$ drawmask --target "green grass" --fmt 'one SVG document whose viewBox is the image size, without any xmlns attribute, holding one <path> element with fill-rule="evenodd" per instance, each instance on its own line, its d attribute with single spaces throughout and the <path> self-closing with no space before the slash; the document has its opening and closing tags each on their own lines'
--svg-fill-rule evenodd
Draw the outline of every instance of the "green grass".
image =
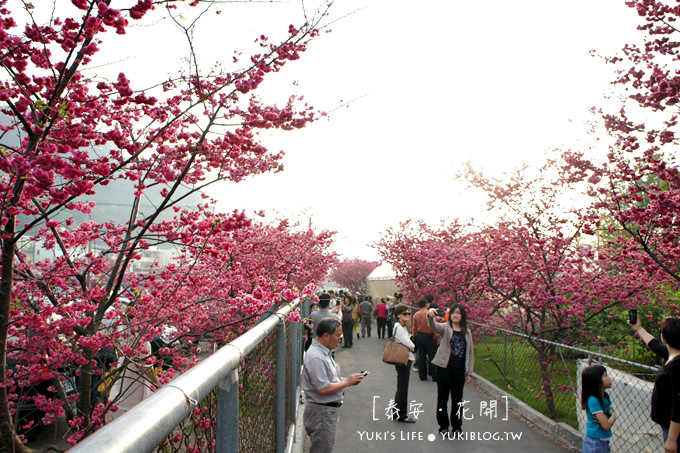
<svg viewBox="0 0 680 453">
<path fill-rule="evenodd" d="M 531 346 L 516 339 L 504 346 L 502 338 L 486 337 L 481 337 L 475 340 L 475 372 L 545 415 L 550 416 L 546 396 L 540 396 L 542 392 L 542 378 L 540 371 L 537 351 Z M 576 401 L 573 392 L 576 385 L 576 362 L 572 359 L 565 359 L 567 368 L 559 357 L 549 365 L 552 376 L 552 388 L 557 416 L 552 418 L 556 421 L 566 423 L 577 428 Z"/>
</svg>

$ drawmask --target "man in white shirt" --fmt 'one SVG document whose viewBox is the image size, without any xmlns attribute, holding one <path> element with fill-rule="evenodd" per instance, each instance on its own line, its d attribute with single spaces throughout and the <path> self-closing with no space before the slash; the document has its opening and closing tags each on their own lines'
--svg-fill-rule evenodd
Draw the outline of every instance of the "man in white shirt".
<svg viewBox="0 0 680 453">
<path fill-rule="evenodd" d="M 340 321 L 340 317 L 329 309 L 330 301 L 330 297 L 329 293 L 322 293 L 319 297 L 319 310 L 310 314 L 310 317 L 312 321 L 312 336 L 315 337 L 318 324 L 323 319 L 327 317 L 331 317 Z"/>
<path fill-rule="evenodd" d="M 310 453 L 329 453 L 333 451 L 339 410 L 346 387 L 359 384 L 364 377 L 364 373 L 356 373 L 344 378 L 340 376 L 340 367 L 334 360 L 331 353 L 338 345 L 342 336 L 341 322 L 334 318 L 324 318 L 318 324 L 315 339 L 305 355 L 302 377 L 302 385 L 305 392 L 306 402 L 303 418 L 305 429 L 310 438 Z"/>
</svg>

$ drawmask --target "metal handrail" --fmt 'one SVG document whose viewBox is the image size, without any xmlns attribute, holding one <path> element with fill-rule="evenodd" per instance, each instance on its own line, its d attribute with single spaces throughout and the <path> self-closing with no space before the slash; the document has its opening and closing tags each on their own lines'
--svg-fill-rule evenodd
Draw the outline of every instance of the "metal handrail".
<svg viewBox="0 0 680 453">
<path fill-rule="evenodd" d="M 301 300 L 297 300 L 284 306 L 271 316 L 251 328 L 245 333 L 220 349 L 197 365 L 162 387 L 129 411 L 83 440 L 67 451 L 74 453 L 109 452 L 126 452 L 135 453 L 152 451 L 163 442 L 184 419 L 189 416 L 194 406 L 203 399 L 216 387 L 236 371 L 245 357 L 266 337 L 272 334 L 290 312 L 298 307 Z"/>
</svg>

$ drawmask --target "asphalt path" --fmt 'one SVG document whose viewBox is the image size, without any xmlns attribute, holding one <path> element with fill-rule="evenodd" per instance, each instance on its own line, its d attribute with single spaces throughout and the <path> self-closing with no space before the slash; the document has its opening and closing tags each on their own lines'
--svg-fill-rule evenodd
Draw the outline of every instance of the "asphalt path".
<svg viewBox="0 0 680 453">
<path fill-rule="evenodd" d="M 371 371 L 359 385 L 346 389 L 340 414 L 336 439 L 336 452 L 449 452 L 460 448 L 467 452 L 556 452 L 571 452 L 574 451 L 556 442 L 512 413 L 512 407 L 508 409 L 503 399 L 495 402 L 489 397 L 470 385 L 464 386 L 465 416 L 463 427 L 464 440 L 444 438 L 438 434 L 438 427 L 435 414 L 436 406 L 436 383 L 431 380 L 420 381 L 417 371 L 411 371 L 408 396 L 412 418 L 417 418 L 416 423 L 410 424 L 390 420 L 387 413 L 396 390 L 396 372 L 394 366 L 383 363 L 381 359 L 383 340 L 375 336 L 354 340 L 354 347 L 347 349 L 340 347 L 336 350 L 336 359 L 344 376 L 363 370 Z"/>
</svg>

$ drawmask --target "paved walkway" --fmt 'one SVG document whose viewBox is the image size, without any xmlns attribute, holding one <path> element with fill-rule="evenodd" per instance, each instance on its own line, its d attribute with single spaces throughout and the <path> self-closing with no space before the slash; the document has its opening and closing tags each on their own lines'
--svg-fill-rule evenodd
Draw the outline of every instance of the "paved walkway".
<svg viewBox="0 0 680 453">
<path fill-rule="evenodd" d="M 510 413 L 506 415 L 505 401 L 499 401 L 497 418 L 480 415 L 480 409 L 485 404 L 489 407 L 490 398 L 472 386 L 465 386 L 464 400 L 468 400 L 468 420 L 464 421 L 463 429 L 469 440 L 456 440 L 442 439 L 437 432 L 438 427 L 435 416 L 436 402 L 436 383 L 431 381 L 420 381 L 417 372 L 411 371 L 409 390 L 409 401 L 421 404 L 417 422 L 413 424 L 406 424 L 388 420 L 385 412 L 396 390 L 396 373 L 393 367 L 382 362 L 381 357 L 383 340 L 374 335 L 370 338 L 354 339 L 354 346 L 350 349 L 338 348 L 336 357 L 344 376 L 364 369 L 372 372 L 357 386 L 348 388 L 345 393 L 344 404 L 341 409 L 335 449 L 338 453 L 353 452 L 449 452 L 463 444 L 465 452 L 496 452 L 501 451 L 505 453 L 534 451 L 539 452 L 572 452 Z"/>
</svg>

